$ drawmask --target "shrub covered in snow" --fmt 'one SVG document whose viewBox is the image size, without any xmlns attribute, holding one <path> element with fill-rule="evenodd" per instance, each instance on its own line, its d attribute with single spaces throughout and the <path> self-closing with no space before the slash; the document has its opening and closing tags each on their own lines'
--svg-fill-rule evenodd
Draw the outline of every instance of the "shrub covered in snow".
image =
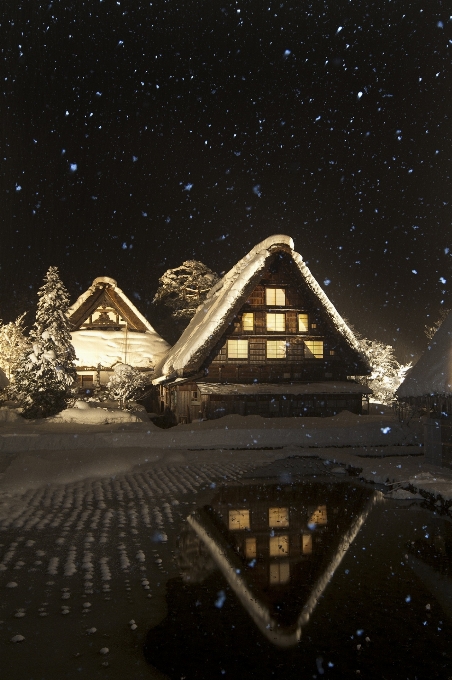
<svg viewBox="0 0 452 680">
<path fill-rule="evenodd" d="M 390 345 L 386 345 L 378 341 L 363 338 L 359 341 L 363 352 L 367 355 L 372 368 L 372 372 L 370 376 L 357 378 L 358 382 L 365 384 L 372 389 L 373 393 L 370 401 L 389 405 L 395 402 L 395 392 L 404 379 L 407 372 L 411 368 L 411 363 L 404 365 L 400 364 L 395 357 L 394 348 Z"/>
<path fill-rule="evenodd" d="M 114 368 L 114 372 L 106 386 L 107 395 L 110 399 L 117 400 L 121 407 L 125 407 L 128 401 L 132 400 L 138 397 L 147 383 L 147 378 L 142 372 L 126 364 L 117 364 Z"/>
<path fill-rule="evenodd" d="M 14 321 L 6 324 L 0 324 L 0 368 L 3 370 L 9 381 L 14 380 L 14 371 L 18 368 L 22 356 L 30 346 L 28 340 L 24 334 L 24 327 L 23 322 L 25 314 L 23 314 Z"/>
<path fill-rule="evenodd" d="M 61 281 L 56 267 L 50 267 L 45 277 L 43 285 L 38 292 L 39 297 L 35 324 L 30 333 L 32 351 L 26 351 L 22 356 L 14 377 L 14 391 L 23 409 L 23 416 L 27 418 L 40 418 L 52 416 L 66 408 L 72 397 L 72 386 L 76 380 L 75 355 L 71 340 L 67 311 L 69 306 L 69 296 Z"/>
</svg>

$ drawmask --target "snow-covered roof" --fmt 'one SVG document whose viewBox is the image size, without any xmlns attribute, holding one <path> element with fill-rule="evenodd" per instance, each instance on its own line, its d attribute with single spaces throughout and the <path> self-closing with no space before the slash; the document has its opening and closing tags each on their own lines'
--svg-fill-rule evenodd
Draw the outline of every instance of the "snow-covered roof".
<svg viewBox="0 0 452 680">
<path fill-rule="evenodd" d="M 93 368 L 100 364 L 104 368 L 109 368 L 120 362 L 126 363 L 137 368 L 153 368 L 157 362 L 168 351 L 168 344 L 155 331 L 137 332 L 121 330 L 105 330 L 87 329 L 72 332 L 71 335 L 77 359 L 76 366 Z"/>
<path fill-rule="evenodd" d="M 92 284 L 76 301 L 68 310 L 68 317 L 73 323 L 76 330 L 80 325 L 89 315 L 92 305 L 96 306 L 100 294 L 105 290 L 108 295 L 111 302 L 114 306 L 118 307 L 121 314 L 125 316 L 129 322 L 139 322 L 140 330 L 147 331 L 158 335 L 152 326 L 120 288 L 115 280 L 109 277 L 99 277 L 94 280 Z"/>
<path fill-rule="evenodd" d="M 397 398 L 422 396 L 431 394 L 444 395 L 452 394 L 452 312 L 446 318 L 415 365 L 411 370 L 396 392 Z"/>
<path fill-rule="evenodd" d="M 197 382 L 197 387 L 201 394 L 239 395 L 274 394 L 280 394 L 284 395 L 288 394 L 299 395 L 323 394 L 332 395 L 367 394 L 371 394 L 372 390 L 363 385 L 349 381 L 330 381 L 317 383 L 273 384 L 258 383 L 248 384 L 231 384 L 207 383 Z"/>
<path fill-rule="evenodd" d="M 277 234 L 267 238 L 258 244 L 227 273 L 210 291 L 205 301 L 201 304 L 184 333 L 156 368 L 156 383 L 169 377 L 199 370 L 202 362 L 220 337 L 226 326 L 244 303 L 248 295 L 258 282 L 269 259 L 275 252 L 282 251 L 290 254 L 298 268 L 305 283 L 315 296 L 319 304 L 350 348 L 362 356 L 359 345 L 353 333 L 339 314 L 310 272 L 300 255 L 294 251 L 293 239 L 286 235 Z"/>
</svg>

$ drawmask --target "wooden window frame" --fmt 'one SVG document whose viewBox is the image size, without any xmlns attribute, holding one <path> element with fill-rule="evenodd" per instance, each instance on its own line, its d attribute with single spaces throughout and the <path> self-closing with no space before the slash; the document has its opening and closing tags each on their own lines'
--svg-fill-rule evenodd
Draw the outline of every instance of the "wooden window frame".
<svg viewBox="0 0 452 680">
<path fill-rule="evenodd" d="M 274 332 L 284 333 L 286 330 L 286 317 L 285 313 L 277 312 L 266 312 L 266 327 L 267 331 Z M 279 320 L 279 326 L 277 325 Z M 273 325 L 275 327 L 270 327 Z"/>
<path fill-rule="evenodd" d="M 307 350 L 309 350 L 310 354 L 311 355 L 307 356 L 305 351 L 305 358 L 324 359 L 324 340 L 305 340 L 304 343 Z"/>
<path fill-rule="evenodd" d="M 287 344 L 286 340 L 266 340 L 266 358 L 272 360 L 279 360 L 287 358 Z M 278 355 L 278 351 L 277 347 L 279 343 L 280 346 L 284 345 L 284 355 Z M 274 347 L 275 356 L 269 355 L 274 353 L 269 349 Z"/>
<path fill-rule="evenodd" d="M 274 287 L 265 287 L 265 298 L 267 306 L 275 306 L 286 307 L 286 292 L 284 288 Z"/>
<path fill-rule="evenodd" d="M 227 359 L 249 359 L 249 344 L 247 339 L 227 339 Z M 235 344 L 236 349 L 234 352 L 233 348 Z M 240 352 L 239 347 L 243 347 Z M 244 349 L 246 346 L 246 356 Z M 242 343 L 241 345 L 238 343 Z"/>
<path fill-rule="evenodd" d="M 245 332 L 254 332 L 255 322 L 254 313 L 252 312 L 244 312 L 242 315 L 242 330 Z M 247 319 L 246 324 L 245 321 L 245 316 Z"/>
<path fill-rule="evenodd" d="M 306 313 L 298 313 L 297 315 L 298 331 L 300 333 L 308 333 L 309 331 L 309 315 Z M 301 317 L 304 317 L 306 321 L 305 323 L 301 323 Z"/>
</svg>

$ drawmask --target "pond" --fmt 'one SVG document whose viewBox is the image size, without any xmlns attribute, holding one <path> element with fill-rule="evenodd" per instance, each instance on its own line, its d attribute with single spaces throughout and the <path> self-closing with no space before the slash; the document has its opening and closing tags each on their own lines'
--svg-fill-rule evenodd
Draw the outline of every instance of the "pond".
<svg viewBox="0 0 452 680">
<path fill-rule="evenodd" d="M 209 505 L 195 509 L 188 517 L 179 541 L 180 576 L 167 582 L 168 616 L 148 633 L 144 650 L 146 661 L 173 680 L 227 678 L 345 678 L 413 679 L 452 677 L 452 523 L 414 502 L 388 500 L 374 487 L 346 478 L 324 474 L 298 479 L 275 480 L 249 479 L 219 489 Z"/>
</svg>

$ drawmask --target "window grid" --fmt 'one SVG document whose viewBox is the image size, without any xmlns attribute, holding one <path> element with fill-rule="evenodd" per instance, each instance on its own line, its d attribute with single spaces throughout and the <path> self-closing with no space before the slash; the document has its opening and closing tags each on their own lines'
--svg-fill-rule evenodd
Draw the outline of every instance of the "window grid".
<svg viewBox="0 0 452 680">
<path fill-rule="evenodd" d="M 254 313 L 246 312 L 242 314 L 242 330 L 245 331 L 253 331 L 254 329 Z"/>
<path fill-rule="evenodd" d="M 281 359 L 286 358 L 286 354 L 287 346 L 285 340 L 267 340 L 267 359 Z"/>
<path fill-rule="evenodd" d="M 324 345 L 323 341 L 317 340 L 304 340 L 305 348 L 305 354 L 307 358 L 323 358 L 324 350 Z"/>
<path fill-rule="evenodd" d="M 304 313 L 299 313 L 298 316 L 298 331 L 301 332 L 308 332 L 309 330 L 309 319 L 308 314 Z"/>
<path fill-rule="evenodd" d="M 266 304 L 268 305 L 285 306 L 286 302 L 285 290 L 281 288 L 266 288 Z"/>
<path fill-rule="evenodd" d="M 244 359 L 248 358 L 248 340 L 241 340 L 229 339 L 227 342 L 227 355 L 229 359 Z"/>
<path fill-rule="evenodd" d="M 266 325 L 268 331 L 276 331 L 283 332 L 285 331 L 286 323 L 285 314 L 281 313 L 266 313 Z"/>
</svg>

